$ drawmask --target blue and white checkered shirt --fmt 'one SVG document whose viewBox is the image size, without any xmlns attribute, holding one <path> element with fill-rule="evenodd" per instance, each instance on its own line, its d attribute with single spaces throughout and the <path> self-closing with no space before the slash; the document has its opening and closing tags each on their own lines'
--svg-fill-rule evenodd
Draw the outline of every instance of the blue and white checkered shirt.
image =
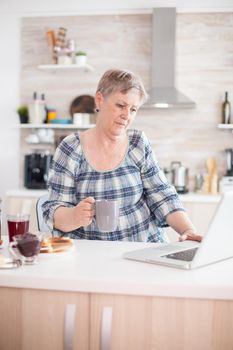
<svg viewBox="0 0 233 350">
<path fill-rule="evenodd" d="M 120 240 L 129 241 L 162 242 L 165 240 L 162 228 L 166 226 L 166 217 L 169 213 L 184 209 L 173 186 L 168 183 L 166 178 L 155 159 L 149 142 L 143 132 L 136 130 L 128 130 L 128 149 L 126 154 L 120 165 L 116 168 L 110 171 L 97 171 L 88 163 L 83 150 L 78 133 L 71 134 L 62 141 L 56 150 L 50 170 L 48 183 L 49 189 L 49 200 L 43 206 L 43 212 L 44 218 L 52 231 L 53 227 L 53 217 L 55 209 L 60 206 L 65 206 L 70 207 L 74 206 L 87 197 L 91 196 L 97 199 L 113 199 L 118 201 L 120 209 L 120 214 L 117 231 L 104 233 L 99 231 L 94 218 L 90 225 L 86 227 L 81 227 L 69 233 L 70 238 L 98 240 Z"/>
</svg>

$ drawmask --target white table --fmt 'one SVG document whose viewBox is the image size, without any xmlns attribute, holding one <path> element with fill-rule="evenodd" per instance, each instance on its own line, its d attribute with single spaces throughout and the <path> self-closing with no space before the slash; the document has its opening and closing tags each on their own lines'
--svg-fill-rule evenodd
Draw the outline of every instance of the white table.
<svg viewBox="0 0 233 350">
<path fill-rule="evenodd" d="M 18 269 L 10 270 L 6 271 L 0 270 L 0 282 L 1 286 L 5 286 L 21 288 L 32 288 L 73 291 L 124 294 L 135 295 L 192 298 L 224 299 L 233 300 L 233 259 L 228 260 L 191 271 L 184 271 L 172 268 L 131 261 L 122 258 L 123 252 L 144 247 L 154 245 L 150 243 L 75 240 L 74 250 L 68 252 L 55 254 L 40 254 L 39 258 L 40 262 L 38 265 L 30 266 L 24 266 Z"/>
<path fill-rule="evenodd" d="M 64 330 L 63 321 L 69 319 L 70 305 L 77 311 L 76 320 L 74 326 L 74 349 L 100 349 L 100 339 L 106 329 L 102 329 L 106 324 L 103 320 L 110 310 L 112 317 L 111 327 L 107 325 L 107 330 L 111 329 L 109 337 L 112 350 L 120 350 L 183 349 L 200 349 L 211 350 L 214 343 L 217 349 L 233 349 L 233 259 L 224 261 L 191 271 L 180 270 L 122 259 L 122 252 L 153 245 L 146 243 L 116 242 L 77 240 L 73 251 L 50 255 L 41 255 L 39 265 L 23 266 L 14 270 L 0 270 L 0 314 L 5 316 L 0 322 L 0 327 L 3 336 L 0 340 L 0 348 L 13 349 L 12 342 L 20 342 L 24 349 L 62 349 L 63 340 L 68 337 Z M 22 325 L 24 331 L 23 336 L 15 334 L 18 324 Z M 12 327 L 13 322 L 16 328 Z M 40 331 L 38 336 L 38 326 Z"/>
</svg>

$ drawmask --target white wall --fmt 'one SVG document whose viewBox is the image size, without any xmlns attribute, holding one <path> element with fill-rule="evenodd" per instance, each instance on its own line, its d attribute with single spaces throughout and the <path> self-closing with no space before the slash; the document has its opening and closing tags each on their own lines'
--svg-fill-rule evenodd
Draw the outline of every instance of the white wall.
<svg viewBox="0 0 233 350">
<path fill-rule="evenodd" d="M 18 187 L 19 169 L 19 161 L 18 157 L 19 153 L 19 132 L 14 126 L 18 120 L 15 110 L 17 108 L 19 96 L 18 86 L 19 68 L 19 21 L 17 16 L 13 15 L 0 15 L 0 40 L 1 44 L 0 65 L 0 110 L 1 112 L 0 127 L 0 197 L 2 197 L 7 189 Z"/>
</svg>

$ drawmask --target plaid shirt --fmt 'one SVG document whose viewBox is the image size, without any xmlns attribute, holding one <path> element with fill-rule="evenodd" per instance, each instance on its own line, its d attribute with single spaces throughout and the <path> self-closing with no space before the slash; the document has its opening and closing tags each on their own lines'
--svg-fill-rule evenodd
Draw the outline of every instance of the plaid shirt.
<svg viewBox="0 0 233 350">
<path fill-rule="evenodd" d="M 129 141 L 127 153 L 119 166 L 111 171 L 96 171 L 87 161 L 77 132 L 68 136 L 61 142 L 56 151 L 51 166 L 48 183 L 49 189 L 49 199 L 43 206 L 43 212 L 44 218 L 51 230 L 53 230 L 53 217 L 55 209 L 60 206 L 64 206 L 71 207 L 76 205 L 85 198 L 91 196 L 97 199 L 117 199 L 120 209 L 120 213 L 117 231 L 104 233 L 98 231 L 95 218 L 89 226 L 85 227 L 81 227 L 69 233 L 70 238 L 98 240 L 121 240 L 128 241 L 161 242 L 165 240 L 162 228 L 166 226 L 166 216 L 170 213 L 179 210 L 184 210 L 182 205 L 174 188 L 168 183 L 166 178 L 155 159 L 150 145 L 146 137 L 143 132 L 136 130 L 128 130 L 128 141 Z"/>
</svg>

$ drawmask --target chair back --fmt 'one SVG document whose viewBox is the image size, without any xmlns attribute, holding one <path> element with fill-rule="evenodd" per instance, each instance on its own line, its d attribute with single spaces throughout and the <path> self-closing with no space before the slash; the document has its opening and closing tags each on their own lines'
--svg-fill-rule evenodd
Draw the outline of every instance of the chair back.
<svg viewBox="0 0 233 350">
<path fill-rule="evenodd" d="M 41 196 L 38 200 L 36 204 L 36 212 L 37 220 L 38 230 L 42 232 L 49 232 L 50 230 L 46 223 L 45 222 L 43 216 L 42 207 L 43 203 L 47 201 L 48 199 L 48 194 Z"/>
</svg>

